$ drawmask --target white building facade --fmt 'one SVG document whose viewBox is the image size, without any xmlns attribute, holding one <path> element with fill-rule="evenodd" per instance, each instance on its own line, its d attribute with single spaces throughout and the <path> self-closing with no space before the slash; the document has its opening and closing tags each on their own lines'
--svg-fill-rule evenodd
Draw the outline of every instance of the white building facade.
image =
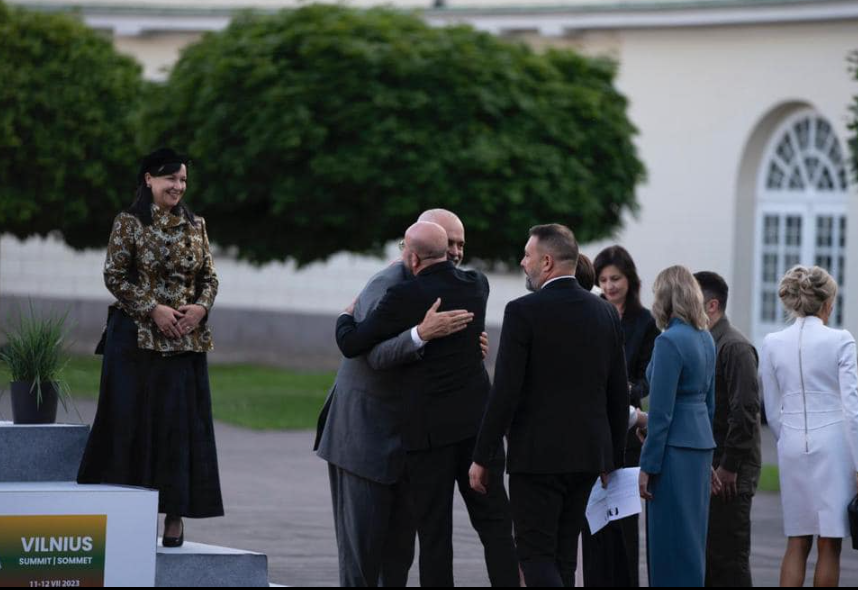
<svg viewBox="0 0 858 590">
<path fill-rule="evenodd" d="M 448 0 L 444 8 L 433 8 L 429 3 L 406 0 L 392 3 L 404 9 L 424 9 L 423 16 L 437 26 L 460 21 L 495 34 L 522 39 L 536 47 L 561 46 L 615 58 L 620 64 L 618 87 L 630 100 L 630 117 L 641 133 L 635 140 L 649 177 L 638 189 L 639 216 L 628 219 L 613 239 L 582 248 L 591 257 L 608 243 L 621 243 L 633 254 L 644 282 L 644 302 L 651 301 L 650 287 L 658 271 L 674 263 L 721 273 L 732 287 L 729 312 L 735 324 L 757 341 L 784 323 L 776 292 L 779 279 L 792 264 L 818 264 L 829 269 L 842 285 L 835 320 L 858 334 L 858 255 L 858 201 L 847 149 L 849 106 L 858 90 L 846 58 L 858 48 L 858 1 L 818 0 L 604 1 Z M 267 318 L 280 313 L 299 321 L 305 332 L 320 331 L 318 358 L 330 343 L 334 317 L 353 297 L 368 277 L 387 261 L 344 254 L 300 271 L 288 263 L 255 268 L 223 257 L 216 259 L 222 287 L 218 305 L 241 317 L 242 310 Z M 150 78 L 163 78 L 181 49 L 207 31 L 225 28 L 232 10 L 241 6 L 270 10 L 297 5 L 289 0 L 85 0 L 76 8 L 87 24 L 112 34 L 117 48 L 138 58 Z M 0 243 L 0 295 L 98 303 L 110 301 L 101 279 L 102 253 L 72 253 L 56 242 L 34 239 L 22 244 L 6 236 Z M 506 302 L 525 293 L 521 275 L 493 275 L 488 322 L 498 328 Z M 68 10 L 71 0 L 58 4 L 28 0 L 13 2 L 39 9 Z M 244 342 L 231 327 L 227 341 Z M 288 354 L 307 346 L 303 336 Z M 314 317 L 314 322 L 301 323 L 298 316 Z"/>
</svg>

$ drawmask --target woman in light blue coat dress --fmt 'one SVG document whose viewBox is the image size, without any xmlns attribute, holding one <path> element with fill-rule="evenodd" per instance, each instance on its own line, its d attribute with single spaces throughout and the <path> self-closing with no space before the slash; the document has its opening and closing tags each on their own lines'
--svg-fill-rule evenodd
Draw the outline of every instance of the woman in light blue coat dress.
<svg viewBox="0 0 858 590">
<path fill-rule="evenodd" d="M 654 283 L 655 301 L 652 309 L 657 325 L 665 331 L 657 338 L 648 373 L 650 388 L 650 412 L 647 438 L 642 451 L 640 480 L 641 496 L 647 500 L 647 530 L 649 577 L 650 586 L 675 586 L 703 587 L 705 577 L 705 557 L 711 487 L 713 483 L 711 466 L 716 445 L 712 434 L 716 356 L 714 340 L 708 331 L 702 293 L 691 272 L 681 265 L 664 270 Z"/>
</svg>

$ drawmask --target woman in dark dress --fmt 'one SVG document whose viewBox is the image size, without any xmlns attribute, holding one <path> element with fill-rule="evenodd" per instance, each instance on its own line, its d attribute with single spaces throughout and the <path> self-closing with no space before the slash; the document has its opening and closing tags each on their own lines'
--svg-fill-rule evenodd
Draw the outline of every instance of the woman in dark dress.
<svg viewBox="0 0 858 590">
<path fill-rule="evenodd" d="M 625 341 L 625 350 L 631 405 L 640 410 L 642 401 L 649 393 L 646 371 L 652 356 L 655 340 L 660 333 L 650 311 L 643 307 L 640 300 L 641 283 L 633 259 L 625 248 L 617 245 L 609 247 L 599 253 L 594 262 L 595 276 L 604 298 L 616 308 L 621 318 Z M 639 547 L 638 516 L 633 516 L 610 524 L 592 537 L 585 526 L 583 547 L 584 579 L 585 586 L 639 586 Z M 625 467 L 639 466 L 642 445 L 633 429 L 628 436 L 625 457 Z"/>
<path fill-rule="evenodd" d="M 111 306 L 103 342 L 103 363 L 98 410 L 78 475 L 78 483 L 109 483 L 144 487 L 159 490 L 159 512 L 166 514 L 163 546 L 179 547 L 185 538 L 182 517 L 201 518 L 223 515 L 211 406 L 206 353 L 213 349 L 207 318 L 219 289 L 204 220 L 195 216 L 182 202 L 187 184 L 187 160 L 170 149 L 160 149 L 144 158 L 137 179 L 137 197 L 130 208 L 116 217 L 109 241 L 104 271 L 105 285 L 118 300 Z"/>
</svg>

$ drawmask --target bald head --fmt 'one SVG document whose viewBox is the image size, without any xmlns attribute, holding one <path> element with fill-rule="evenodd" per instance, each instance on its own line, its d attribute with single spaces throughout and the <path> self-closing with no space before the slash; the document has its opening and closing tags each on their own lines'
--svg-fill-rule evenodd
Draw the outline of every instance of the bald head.
<svg viewBox="0 0 858 590">
<path fill-rule="evenodd" d="M 418 220 L 420 222 L 429 222 L 437 224 L 443 228 L 447 235 L 447 259 L 458 265 L 462 262 L 464 253 L 465 239 L 465 231 L 464 226 L 459 217 L 450 211 L 443 209 L 430 209 L 421 214 Z"/>
<path fill-rule="evenodd" d="M 426 263 L 433 264 L 446 259 L 447 235 L 443 227 L 435 223 L 422 221 L 418 221 L 408 229 L 405 235 L 405 248 L 403 254 L 403 258 L 416 275 L 419 271 L 416 267 L 425 268 Z M 419 260 L 413 261 L 414 256 Z"/>
<path fill-rule="evenodd" d="M 418 219 L 418 221 L 424 221 L 438 224 L 446 230 L 448 226 L 462 226 L 462 223 L 457 215 L 448 210 L 438 208 L 440 209 L 431 209 L 422 213 Z"/>
</svg>

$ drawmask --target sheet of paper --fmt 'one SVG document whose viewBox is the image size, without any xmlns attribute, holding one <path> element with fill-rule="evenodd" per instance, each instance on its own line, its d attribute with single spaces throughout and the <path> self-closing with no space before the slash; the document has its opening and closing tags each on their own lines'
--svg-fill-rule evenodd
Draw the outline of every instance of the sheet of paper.
<svg viewBox="0 0 858 590">
<path fill-rule="evenodd" d="M 591 492 L 586 511 L 586 515 L 592 535 L 596 533 L 610 522 L 641 513 L 642 505 L 639 493 L 639 479 L 640 467 L 620 469 L 611 474 L 607 488 L 603 490 L 600 478 L 596 481 Z"/>
</svg>

